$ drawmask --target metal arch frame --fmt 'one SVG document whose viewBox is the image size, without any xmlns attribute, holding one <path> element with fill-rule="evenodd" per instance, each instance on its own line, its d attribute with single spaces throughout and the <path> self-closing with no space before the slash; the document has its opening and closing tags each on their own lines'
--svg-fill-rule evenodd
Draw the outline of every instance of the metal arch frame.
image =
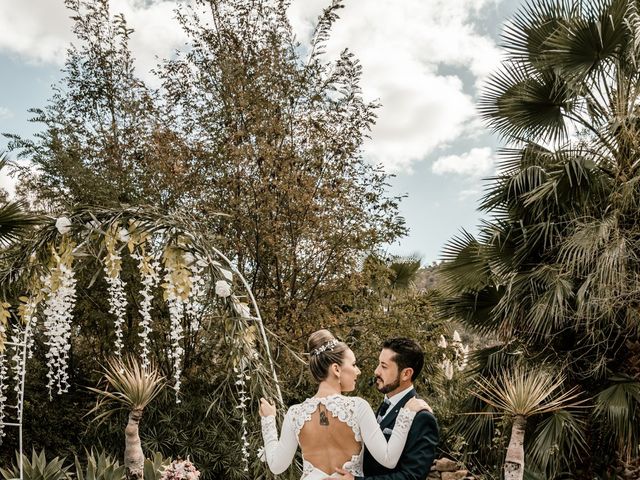
<svg viewBox="0 0 640 480">
<path fill-rule="evenodd" d="M 256 301 L 252 291 L 246 279 L 224 254 L 214 247 L 209 247 L 214 253 L 224 260 L 231 269 L 240 279 L 251 301 L 253 307 L 256 313 L 256 317 L 252 319 L 257 321 L 260 331 L 262 339 L 264 343 L 272 374 L 275 382 L 276 390 L 280 404 L 280 406 L 284 404 L 279 381 L 277 375 L 268 340 L 261 315 Z M 208 260 L 213 263 L 212 259 L 209 256 Z"/>
<path fill-rule="evenodd" d="M 20 374 L 20 381 L 19 386 L 17 410 L 18 416 L 17 423 L 13 422 L 1 422 L 2 427 L 8 426 L 17 427 L 19 431 L 19 479 L 24 480 L 24 474 L 23 459 L 24 455 L 23 448 L 23 413 L 24 401 L 25 383 L 26 369 L 27 351 L 28 339 L 31 332 L 31 322 L 27 322 L 24 332 L 23 340 L 21 343 L 9 342 L 5 342 L 4 345 L 13 346 L 16 348 L 22 348 L 22 368 Z"/>
</svg>

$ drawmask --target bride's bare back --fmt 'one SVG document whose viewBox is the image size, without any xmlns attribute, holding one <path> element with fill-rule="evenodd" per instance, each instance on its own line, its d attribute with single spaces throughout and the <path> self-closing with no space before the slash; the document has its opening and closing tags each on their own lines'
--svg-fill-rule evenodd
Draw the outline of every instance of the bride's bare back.
<svg viewBox="0 0 640 480">
<path fill-rule="evenodd" d="M 361 443 L 356 440 L 354 431 L 348 424 L 333 416 L 331 412 L 326 409 L 325 405 L 319 404 L 317 410 L 311 414 L 311 419 L 306 422 L 300 431 L 298 439 L 304 458 L 318 469 L 328 473 L 334 472 L 339 468 L 343 468 L 344 464 L 351 461 L 360 454 L 362 447 Z"/>
</svg>

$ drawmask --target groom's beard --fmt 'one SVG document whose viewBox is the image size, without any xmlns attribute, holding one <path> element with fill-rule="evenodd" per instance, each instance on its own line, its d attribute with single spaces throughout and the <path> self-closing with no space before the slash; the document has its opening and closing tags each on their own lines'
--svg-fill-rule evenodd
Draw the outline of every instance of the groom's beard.
<svg viewBox="0 0 640 480">
<path fill-rule="evenodd" d="M 384 394 L 386 394 L 397 389 L 400 385 L 400 376 L 399 374 L 395 381 L 384 385 L 382 378 L 378 376 L 375 377 L 375 384 L 378 391 Z"/>
</svg>

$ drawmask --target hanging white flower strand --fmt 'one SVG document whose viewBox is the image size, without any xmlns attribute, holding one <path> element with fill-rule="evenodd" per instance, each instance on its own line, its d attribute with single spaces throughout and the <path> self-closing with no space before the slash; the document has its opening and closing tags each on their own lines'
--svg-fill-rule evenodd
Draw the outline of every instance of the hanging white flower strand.
<svg viewBox="0 0 640 480">
<path fill-rule="evenodd" d="M 171 349 L 170 356 L 173 362 L 174 386 L 176 393 L 176 403 L 180 403 L 179 394 L 181 382 L 182 361 L 184 350 L 180 343 L 184 335 L 182 323 L 184 316 L 185 307 L 191 291 L 191 273 L 185 263 L 184 250 L 178 247 L 168 246 L 165 250 L 163 256 L 165 271 L 163 287 L 164 291 L 164 299 L 168 303 L 170 319 L 170 331 Z"/>
<path fill-rule="evenodd" d="M 76 279 L 72 268 L 74 243 L 63 235 L 59 253 L 52 246 L 52 254 L 53 264 L 48 275 L 42 279 L 44 293 L 47 297 L 44 310 L 45 319 L 44 326 L 44 332 L 47 339 L 45 343 L 50 348 L 46 355 L 48 370 L 48 389 L 51 400 L 53 388 L 57 387 L 57 394 L 65 393 L 69 388 L 67 366 L 70 347 L 71 324 L 76 298 Z"/>
<path fill-rule="evenodd" d="M 7 332 L 8 324 L 11 315 L 9 309 L 11 305 L 7 302 L 0 301 L 0 351 L 4 351 L 5 346 L 4 345 L 7 339 L 6 332 Z"/>
<path fill-rule="evenodd" d="M 191 290 L 188 301 L 186 305 L 186 314 L 191 320 L 190 326 L 193 333 L 197 333 L 200 327 L 199 321 L 204 307 L 203 300 L 206 290 L 206 281 L 203 273 L 208 264 L 199 254 L 192 254 L 188 251 L 185 255 L 185 261 L 191 273 L 190 278 Z"/>
<path fill-rule="evenodd" d="M 25 329 L 26 338 L 27 358 L 31 359 L 33 357 L 34 339 L 34 335 L 33 333 L 37 324 L 37 310 L 39 303 L 43 300 L 42 287 L 36 280 L 30 288 L 30 292 L 37 292 L 37 293 L 28 297 L 20 297 L 19 299 L 21 302 L 18 308 L 18 315 Z"/>
<path fill-rule="evenodd" d="M 140 292 L 142 299 L 139 310 L 141 316 L 139 336 L 140 340 L 142 368 L 150 368 L 150 363 L 149 356 L 150 352 L 149 347 L 149 335 L 152 331 L 151 325 L 152 321 L 151 312 L 153 297 L 153 291 L 158 285 L 160 278 L 160 263 L 157 255 L 148 254 L 146 248 L 149 237 L 148 233 L 140 230 L 136 222 L 132 221 L 130 229 L 130 239 L 128 243 L 128 247 L 132 258 L 137 260 L 141 278 L 142 288 Z"/>
<path fill-rule="evenodd" d="M 7 379 L 8 381 L 6 362 L 6 357 L 5 352 L 3 349 L 0 353 L 0 446 L 3 442 L 2 443 L 2 439 L 6 434 L 4 430 L 5 408 L 7 400 L 7 390 L 8 386 Z"/>
<path fill-rule="evenodd" d="M 104 237 L 104 243 L 106 251 L 106 256 L 103 261 L 104 265 L 104 270 L 106 275 L 105 279 L 108 283 L 109 303 L 109 312 L 115 316 L 115 333 L 116 337 L 114 354 L 120 358 L 123 345 L 122 341 L 123 335 L 122 327 L 125 321 L 126 309 L 127 304 L 125 288 L 126 284 L 120 277 L 122 266 L 122 259 L 118 250 L 117 245 L 119 239 L 125 242 L 129 241 L 128 231 L 119 228 L 115 222 L 107 231 Z"/>
<path fill-rule="evenodd" d="M 247 396 L 246 381 L 250 379 L 249 375 L 245 373 L 246 367 L 246 359 L 241 359 L 241 368 L 234 367 L 234 373 L 236 373 L 236 380 L 235 384 L 238 390 L 239 399 L 239 403 L 235 408 L 240 410 L 242 422 L 242 436 L 241 438 L 243 459 L 244 463 L 244 470 L 246 473 L 249 469 L 249 448 L 250 444 L 248 440 L 246 414 L 247 402 L 251 399 Z"/>
<path fill-rule="evenodd" d="M 20 416 L 22 409 L 22 399 L 20 394 L 21 382 L 24 371 L 26 367 L 21 349 L 27 346 L 26 330 L 19 330 L 16 326 L 15 333 L 11 336 L 11 341 L 13 344 L 14 353 L 11 358 L 14 384 L 14 390 L 17 399 L 16 406 L 18 416 Z"/>
</svg>

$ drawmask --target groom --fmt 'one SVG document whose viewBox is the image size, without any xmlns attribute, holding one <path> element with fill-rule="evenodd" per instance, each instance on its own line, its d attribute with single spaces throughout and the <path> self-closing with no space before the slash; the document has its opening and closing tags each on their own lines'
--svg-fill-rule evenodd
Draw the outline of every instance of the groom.
<svg viewBox="0 0 640 480">
<path fill-rule="evenodd" d="M 377 412 L 378 423 L 388 441 L 391 435 L 399 410 L 411 398 L 417 396 L 413 383 L 418 376 L 424 364 L 424 353 L 418 343 L 408 338 L 393 338 L 385 341 L 379 357 L 379 363 L 375 371 L 376 387 L 386 397 Z M 396 467 L 391 470 L 380 465 L 365 449 L 363 467 L 365 480 L 423 480 L 427 478 L 434 460 L 438 441 L 438 425 L 433 414 L 424 410 L 417 413 L 410 429 L 405 447 Z M 350 480 L 363 477 L 354 477 L 346 471 L 339 469 L 340 478 Z"/>
</svg>

